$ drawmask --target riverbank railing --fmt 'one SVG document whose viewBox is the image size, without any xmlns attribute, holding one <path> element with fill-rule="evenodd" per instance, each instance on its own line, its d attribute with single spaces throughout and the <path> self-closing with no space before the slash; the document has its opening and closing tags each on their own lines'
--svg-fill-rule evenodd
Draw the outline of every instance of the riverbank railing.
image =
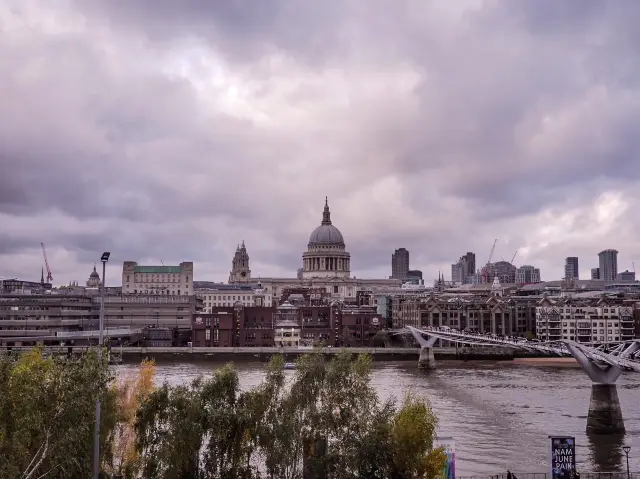
<svg viewBox="0 0 640 479">
<path fill-rule="evenodd" d="M 584 473 L 579 471 L 580 475 L 580 479 L 640 479 L 640 472 L 631 473 L 627 476 L 627 472 L 596 472 Z M 512 471 L 512 474 L 518 479 L 550 479 L 550 474 L 546 473 L 521 473 L 517 471 Z M 456 479 L 507 479 L 507 472 L 500 474 L 488 475 L 456 476 Z"/>
</svg>

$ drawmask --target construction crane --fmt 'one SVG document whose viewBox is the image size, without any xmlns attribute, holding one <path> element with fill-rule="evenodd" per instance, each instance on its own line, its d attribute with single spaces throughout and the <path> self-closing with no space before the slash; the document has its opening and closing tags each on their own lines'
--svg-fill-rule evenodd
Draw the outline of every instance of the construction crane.
<svg viewBox="0 0 640 479">
<path fill-rule="evenodd" d="M 510 263 L 512 266 L 515 259 L 515 257 L 516 257 L 519 250 L 516 250 L 510 262 Z"/>
<path fill-rule="evenodd" d="M 41 244 L 46 270 L 47 268 L 47 273 L 46 282 L 51 283 L 53 279 L 51 270 L 49 264 L 48 260 L 44 243 L 41 242 Z"/>
<path fill-rule="evenodd" d="M 485 266 L 483 267 L 482 272 L 482 279 L 485 284 L 487 281 L 487 276 L 490 265 L 495 249 L 496 243 L 497 243 L 497 239 L 496 237 L 492 246 L 488 260 Z"/>
</svg>

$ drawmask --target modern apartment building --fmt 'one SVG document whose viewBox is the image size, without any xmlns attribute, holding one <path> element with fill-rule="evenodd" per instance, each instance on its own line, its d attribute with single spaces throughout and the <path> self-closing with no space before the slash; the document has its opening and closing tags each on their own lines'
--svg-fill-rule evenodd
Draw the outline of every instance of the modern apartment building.
<svg viewBox="0 0 640 479">
<path fill-rule="evenodd" d="M 182 296 L 188 296 L 193 295 L 193 272 L 194 274 L 193 262 L 183 262 L 176 266 L 144 266 L 132 261 L 125 261 L 123 264 L 122 281 L 122 290 L 123 294 L 140 294 Z"/>
<path fill-rule="evenodd" d="M 635 335 L 634 326 L 633 305 L 609 303 L 594 299 L 582 301 L 564 300 L 553 302 L 549 300 L 543 300 L 536 309 L 536 332 L 539 339 L 546 341 L 570 340 L 586 344 L 603 344 L 633 339 Z"/>
<path fill-rule="evenodd" d="M 579 280 L 579 262 L 578 257 L 568 257 L 565 259 L 564 274 L 564 279 L 570 279 Z"/>
<path fill-rule="evenodd" d="M 617 260 L 618 251 L 614 249 L 607 249 L 602 251 L 598 254 L 599 260 L 599 279 L 607 281 L 615 281 L 617 276 L 618 271 L 618 267 Z"/>
</svg>

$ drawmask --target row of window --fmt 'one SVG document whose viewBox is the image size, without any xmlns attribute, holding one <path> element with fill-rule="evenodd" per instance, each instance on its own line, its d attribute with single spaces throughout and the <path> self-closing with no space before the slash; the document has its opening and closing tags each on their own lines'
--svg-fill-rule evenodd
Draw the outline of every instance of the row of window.
<svg viewBox="0 0 640 479">
<path fill-rule="evenodd" d="M 252 295 L 232 295 L 234 296 L 228 295 L 203 295 L 203 299 L 207 301 L 226 301 L 230 300 L 234 301 L 238 300 L 239 301 L 247 301 L 252 299 Z"/>
</svg>

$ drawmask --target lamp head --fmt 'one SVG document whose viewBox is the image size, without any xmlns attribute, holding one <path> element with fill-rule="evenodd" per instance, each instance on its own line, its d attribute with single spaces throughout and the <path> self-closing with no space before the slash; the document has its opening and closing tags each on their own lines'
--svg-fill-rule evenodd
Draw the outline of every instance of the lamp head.
<svg viewBox="0 0 640 479">
<path fill-rule="evenodd" d="M 622 448 L 626 455 L 627 454 L 630 452 L 631 447 L 629 446 L 623 446 Z"/>
<path fill-rule="evenodd" d="M 110 256 L 110 252 L 104 252 L 101 257 L 101 261 L 104 263 L 106 263 L 108 261 Z"/>
</svg>

